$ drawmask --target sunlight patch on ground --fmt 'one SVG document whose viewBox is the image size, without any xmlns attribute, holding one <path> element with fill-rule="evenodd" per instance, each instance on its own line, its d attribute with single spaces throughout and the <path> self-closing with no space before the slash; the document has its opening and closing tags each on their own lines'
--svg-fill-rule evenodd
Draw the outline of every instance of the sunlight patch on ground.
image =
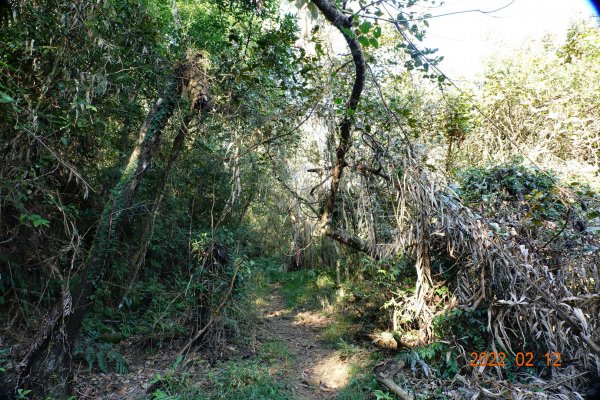
<svg viewBox="0 0 600 400">
<path fill-rule="evenodd" d="M 323 328 L 328 326 L 332 322 L 326 317 L 319 312 L 311 311 L 304 311 L 296 314 L 295 318 L 294 325 L 298 325 L 316 328 Z"/>
<path fill-rule="evenodd" d="M 254 304 L 258 307 L 263 307 L 267 305 L 268 304 L 268 300 L 266 298 L 262 297 L 259 297 L 254 300 Z"/>
<path fill-rule="evenodd" d="M 265 317 L 268 318 L 282 318 L 291 313 L 291 310 L 287 309 L 277 309 L 279 310 L 274 310 L 265 314 Z"/>
<path fill-rule="evenodd" d="M 315 365 L 304 371 L 302 374 L 305 381 L 312 386 L 320 387 L 325 390 L 328 389 L 338 389 L 347 385 L 351 376 L 351 366 L 340 358 L 340 353 L 337 351 L 317 361 Z"/>
</svg>

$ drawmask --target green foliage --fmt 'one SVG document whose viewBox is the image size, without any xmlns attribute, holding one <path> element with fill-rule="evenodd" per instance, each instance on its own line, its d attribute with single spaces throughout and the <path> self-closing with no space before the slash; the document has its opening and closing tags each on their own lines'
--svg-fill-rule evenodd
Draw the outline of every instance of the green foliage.
<svg viewBox="0 0 600 400">
<path fill-rule="evenodd" d="M 589 23 L 584 22 L 580 22 L 571 25 L 568 29 L 565 42 L 561 47 L 557 49 L 557 55 L 566 63 L 575 63 L 579 61 L 587 59 L 596 60 L 600 51 L 600 32 L 597 27 Z"/>
<path fill-rule="evenodd" d="M 256 360 L 234 360 L 222 363 L 215 369 L 211 370 L 203 377 L 186 372 L 180 373 L 170 373 L 164 376 L 157 376 L 153 382 L 160 387 L 152 393 L 152 399 L 187 400 L 205 399 L 216 400 L 237 399 L 282 400 L 291 398 L 291 393 L 281 369 L 286 367 L 290 361 L 290 353 L 283 342 L 265 342 L 261 348 Z"/>
<path fill-rule="evenodd" d="M 29 395 L 30 395 L 32 391 L 31 390 L 23 389 L 17 389 L 16 397 L 14 397 L 18 400 L 24 400 L 29 399 Z"/>
<path fill-rule="evenodd" d="M 9 360 L 6 358 L 9 353 L 9 349 L 0 349 L 0 374 L 4 373 L 8 369 L 9 369 L 11 365 Z"/>
<path fill-rule="evenodd" d="M 459 309 L 454 309 L 436 316 L 433 321 L 433 329 L 434 333 L 437 338 L 449 340 L 473 351 L 483 351 L 487 345 L 487 310 L 483 309 L 479 309 L 471 311 L 467 311 Z"/>
<path fill-rule="evenodd" d="M 590 185 L 595 183 L 594 171 L 598 169 L 598 135 L 600 123 L 600 113 L 589 104 L 596 104 L 600 80 L 598 57 L 600 45 L 600 32 L 595 21 L 575 21 L 570 27 L 565 39 L 556 40 L 549 36 L 544 40 L 514 51 L 508 56 L 489 60 L 476 102 L 487 118 L 482 118 L 477 134 L 468 139 L 462 149 L 465 165 L 479 164 L 490 156 L 497 162 L 505 162 L 513 157 L 515 151 L 527 154 L 536 162 L 554 168 L 564 180 L 568 178 L 585 179 Z"/>
<path fill-rule="evenodd" d="M 384 392 L 380 390 L 376 390 L 374 391 L 373 392 L 374 397 L 375 395 L 376 400 L 393 400 L 394 398 L 393 396 L 388 393 Z"/>
<path fill-rule="evenodd" d="M 460 371 L 462 365 L 458 365 L 461 361 L 458 356 L 458 351 L 445 343 L 437 342 L 433 342 L 427 345 L 413 348 L 412 350 L 404 350 L 398 356 L 413 372 L 416 376 L 422 376 L 426 377 L 435 376 L 439 378 L 454 378 L 456 374 Z"/>
<path fill-rule="evenodd" d="M 333 346 L 340 346 L 341 342 L 342 351 L 352 352 L 353 348 L 343 345 L 347 341 L 351 341 L 359 328 L 351 317 L 337 314 L 332 316 L 333 321 L 329 324 L 323 333 L 323 340 Z"/>
<path fill-rule="evenodd" d="M 410 350 L 403 350 L 398 357 L 418 375 L 428 376 L 432 375 L 442 378 L 453 378 L 467 362 L 460 355 L 458 348 L 479 352 L 488 348 L 487 315 L 487 310 L 483 309 L 471 311 L 466 311 L 458 309 L 452 309 L 436 316 L 433 321 L 433 332 L 435 337 L 443 341 L 435 341 L 423 346 L 416 347 Z"/>
<path fill-rule="evenodd" d="M 377 283 L 380 288 L 394 289 L 400 285 L 402 286 L 412 284 L 415 274 L 410 258 L 399 253 L 395 258 L 383 258 L 378 260 L 374 260 L 366 256 L 361 256 L 359 264 L 359 270 L 365 280 Z"/>
<path fill-rule="evenodd" d="M 449 140 L 460 142 L 473 130 L 474 121 L 473 111 L 473 107 L 467 96 L 461 95 L 463 96 L 453 97 L 447 100 L 447 114 L 444 120 L 446 127 L 446 135 Z"/>
<path fill-rule="evenodd" d="M 322 300 L 331 300 L 334 296 L 335 292 L 334 287 L 334 280 L 332 272 L 328 271 L 305 270 L 301 270 L 280 275 L 283 285 L 281 290 L 284 298 L 289 306 L 293 308 L 319 306 Z"/>
<path fill-rule="evenodd" d="M 101 372 L 106 373 L 113 371 L 120 374 L 127 374 L 129 371 L 128 363 L 120 352 L 117 351 L 112 343 L 100 343 L 90 339 L 83 341 L 75 351 L 74 356 L 82 356 L 85 360 L 90 371 L 96 366 L 98 367 Z"/>
<path fill-rule="evenodd" d="M 544 55 L 523 53 L 490 63 L 479 96 L 452 95 L 430 101 L 420 83 L 442 87 L 446 78 L 433 68 L 442 60 L 433 49 L 418 49 L 429 22 L 410 9 L 417 1 L 404 2 L 388 31 L 383 24 L 385 7 L 375 1 L 356 15 L 346 34 L 356 38 L 366 52 L 370 75 L 358 109 L 349 111 L 345 103 L 353 81 L 353 63 L 329 54 L 318 24 L 304 38 L 314 44 L 314 53 L 297 45 L 300 32 L 294 15 L 280 15 L 279 1 L 110 0 L 83 5 L 61 0 L 50 2 L 20 2 L 14 18 L 0 21 L 0 142 L 2 149 L 0 175 L 0 302 L 2 319 L 35 329 L 46 309 L 62 299 L 63 287 L 73 288 L 82 275 L 76 269 L 86 261 L 99 220 L 114 222 L 120 215 L 128 221 L 116 242 L 102 243 L 111 254 L 106 273 L 97 282 L 76 353 L 93 369 L 127 373 L 127 362 L 114 344 L 101 341 L 102 335 L 138 336 L 152 345 L 190 334 L 212 317 L 239 265 L 231 300 L 217 318 L 214 343 L 244 342 L 257 314 L 252 300 L 267 293 L 269 280 L 278 280 L 288 306 L 344 310 L 324 332 L 324 339 L 350 358 L 362 351 L 350 341 L 359 323 L 365 328 L 388 328 L 390 319 L 415 292 L 414 260 L 406 254 L 380 261 L 334 248 L 328 240 L 311 238 L 305 249 L 313 254 L 313 268 L 291 273 L 279 272 L 289 254 L 291 204 L 304 194 L 288 182 L 301 175 L 291 161 L 304 152 L 305 132 L 297 128 L 310 117 L 332 126 L 347 115 L 353 122 L 353 136 L 344 179 L 334 220 L 340 227 L 382 243 L 392 242 L 399 232 L 391 216 L 398 203 L 388 181 L 403 177 L 404 138 L 420 138 L 415 152 L 429 169 L 437 168 L 428 159 L 431 142 L 454 145 L 447 153 L 447 172 L 455 165 L 482 165 L 483 154 L 512 155 L 516 148 L 540 148 L 540 159 L 559 163 L 573 161 L 596 172 L 598 165 L 598 104 L 600 38 L 597 27 L 574 23 L 562 44 L 544 42 Z M 506 222 L 518 221 L 529 235 L 543 225 L 542 236 L 557 233 L 568 208 L 552 177 L 515 162 L 487 168 L 475 167 L 460 172 L 460 198 L 492 219 L 495 232 L 508 237 Z M 201 51 L 209 66 L 210 110 L 183 126 L 190 116 L 187 101 L 173 102 L 174 114 L 165 127 L 163 142 L 135 194 L 134 206 L 122 211 L 123 199 L 107 204 L 118 181 L 125 186 L 134 170 L 126 164 L 136 138 L 169 73 L 188 50 Z M 158 399 L 290 398 L 281 370 L 294 360 L 284 343 L 266 341 L 255 360 L 221 363 L 205 380 L 173 372 L 156 379 L 160 386 L 152 395 Z M 433 322 L 434 335 L 453 344 L 433 343 L 404 354 L 412 368 L 433 368 L 439 377 L 453 377 L 458 371 L 456 345 L 475 350 L 486 349 L 488 338 L 484 310 L 468 311 L 456 309 L 439 314 Z M 389 398 L 370 375 L 352 380 L 339 399 Z M 598 235 L 598 198 L 582 184 L 571 187 L 589 205 L 571 206 L 594 223 L 579 230 Z M 132 256 L 145 246 L 141 227 L 155 201 L 161 202 L 156 215 L 151 215 L 152 229 L 140 272 L 134 271 Z M 332 159 L 336 143 L 314 143 L 310 161 L 317 165 Z M 180 130 L 189 128 L 175 168 L 166 176 L 173 140 Z M 449 260 L 432 248 L 432 267 L 442 272 L 435 277 L 451 280 Z M 227 260 L 217 265 L 206 263 L 207 249 L 216 242 L 227 250 Z M 299 208 L 304 214 L 323 200 L 319 183 Z M 331 264 L 336 257 L 351 277 L 338 285 Z M 451 294 L 453 281 L 435 287 L 434 295 L 443 303 Z M 416 329 L 409 311 L 397 317 L 402 329 Z M 0 349 L 0 373 L 9 370 L 8 353 Z M 377 174 L 354 174 L 371 159 Z M 295 3 L 305 5 L 314 18 L 319 14 L 313 3 L 300 0 Z M 473 103 L 488 113 L 489 120 L 474 116 Z M 590 241 L 585 254 L 592 254 L 599 249 Z M 510 144 L 507 137 L 498 127 L 510 126 Z M 122 308 L 116 308 L 131 284 Z M 567 229 L 566 239 L 580 239 Z"/>
<path fill-rule="evenodd" d="M 342 338 L 340 338 L 338 342 L 338 348 L 342 357 L 350 358 L 355 355 L 360 353 L 360 352 L 364 350 L 359 346 L 356 345 L 351 342 L 347 342 Z"/>
<path fill-rule="evenodd" d="M 361 400 L 374 398 L 377 399 L 387 400 L 388 398 L 393 399 L 390 394 L 385 391 L 381 390 L 380 386 L 372 373 L 366 373 L 361 376 L 352 378 L 345 387 L 341 389 L 334 399 L 339 400 Z"/>
<path fill-rule="evenodd" d="M 271 363 L 275 363 L 276 362 L 281 364 L 286 365 L 294 361 L 293 356 L 286 344 L 280 341 L 276 340 L 270 340 L 261 344 L 259 355 L 262 359 Z"/>
<path fill-rule="evenodd" d="M 0 92 L 0 103 L 7 103 L 14 102 L 14 99 L 7 94 L 1 91 Z"/>
<path fill-rule="evenodd" d="M 536 220 L 542 219 L 557 220 L 564 214 L 564 207 L 556 190 L 554 178 L 539 170 L 528 168 L 519 164 L 511 164 L 484 168 L 472 168 L 462 171 L 460 175 L 462 184 L 461 197 L 470 203 L 486 203 L 490 205 L 506 202 L 513 203 L 516 207 L 519 202 L 527 201 L 531 208 L 531 213 Z"/>
<path fill-rule="evenodd" d="M 494 166 L 489 168 L 471 168 L 461 172 L 462 197 L 469 202 L 490 201 L 490 195 L 498 196 L 502 200 L 516 201 L 524 196 L 532 194 L 535 191 L 550 192 L 554 186 L 554 182 L 553 178 L 538 170 L 529 168 L 519 164 L 511 164 L 507 165 Z"/>
<path fill-rule="evenodd" d="M 48 227 L 50 223 L 51 222 L 41 217 L 40 215 L 36 214 L 21 214 L 19 218 L 20 223 L 30 222 L 33 226 L 35 228 L 42 226 L 43 227 Z"/>
</svg>

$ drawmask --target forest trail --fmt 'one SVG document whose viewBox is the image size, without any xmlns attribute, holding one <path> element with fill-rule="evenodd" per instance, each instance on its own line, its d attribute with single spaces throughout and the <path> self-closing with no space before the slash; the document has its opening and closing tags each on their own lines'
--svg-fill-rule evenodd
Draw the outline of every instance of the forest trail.
<svg viewBox="0 0 600 400">
<path fill-rule="evenodd" d="M 256 342 L 259 348 L 274 345 L 286 354 L 284 363 L 270 363 L 269 372 L 274 375 L 281 373 L 287 386 L 291 392 L 290 400 L 334 399 L 350 380 L 352 375 L 354 360 L 326 343 L 323 339 L 323 335 L 328 326 L 334 322 L 331 318 L 326 316 L 318 309 L 303 309 L 295 310 L 287 306 L 281 294 L 281 284 L 269 284 L 268 293 L 261 297 L 258 307 L 260 317 L 257 321 Z M 89 371 L 82 360 L 75 372 L 75 391 L 80 399 L 137 400 L 148 397 L 147 391 L 157 374 L 164 376 L 168 375 L 179 348 L 171 348 L 149 355 L 144 349 L 144 344 L 133 339 L 128 339 L 119 344 L 118 349 L 129 362 L 130 370 L 129 374 L 105 373 Z M 187 368 L 196 369 L 193 374 L 206 375 L 208 365 L 200 363 L 196 367 L 192 362 Z M 269 360 L 257 358 L 258 364 Z"/>
<path fill-rule="evenodd" d="M 261 310 L 262 320 L 259 327 L 257 339 L 261 341 L 272 340 L 282 342 L 287 346 L 292 356 L 292 362 L 287 366 L 286 370 L 294 397 L 301 400 L 308 399 L 332 399 L 350 380 L 351 365 L 339 352 L 326 346 L 321 339 L 321 334 L 331 321 L 316 310 L 294 311 L 287 307 L 280 293 L 278 285 L 271 285 L 271 292 Z"/>
</svg>

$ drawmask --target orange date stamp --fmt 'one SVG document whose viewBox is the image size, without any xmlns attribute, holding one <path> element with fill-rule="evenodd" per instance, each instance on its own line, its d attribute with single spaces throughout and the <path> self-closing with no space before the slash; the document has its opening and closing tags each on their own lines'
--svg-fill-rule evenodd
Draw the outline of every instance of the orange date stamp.
<svg viewBox="0 0 600 400">
<path fill-rule="evenodd" d="M 508 358 L 504 352 L 471 352 L 469 357 L 471 357 L 469 365 L 473 367 L 507 367 Z M 534 353 L 530 352 L 517 352 L 514 357 L 514 364 L 519 367 L 535 367 Z M 546 366 L 557 367 L 561 367 L 561 352 L 546 352 L 544 361 Z"/>
</svg>

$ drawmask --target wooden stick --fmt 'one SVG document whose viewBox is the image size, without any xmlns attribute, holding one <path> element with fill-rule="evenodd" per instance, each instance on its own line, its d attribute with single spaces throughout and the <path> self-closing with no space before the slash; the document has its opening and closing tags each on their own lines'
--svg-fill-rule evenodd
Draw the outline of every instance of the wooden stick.
<svg viewBox="0 0 600 400">
<path fill-rule="evenodd" d="M 402 388 L 393 381 L 390 377 L 379 374 L 376 375 L 377 380 L 384 385 L 391 391 L 401 399 L 404 400 L 414 400 L 415 398 Z"/>
</svg>

